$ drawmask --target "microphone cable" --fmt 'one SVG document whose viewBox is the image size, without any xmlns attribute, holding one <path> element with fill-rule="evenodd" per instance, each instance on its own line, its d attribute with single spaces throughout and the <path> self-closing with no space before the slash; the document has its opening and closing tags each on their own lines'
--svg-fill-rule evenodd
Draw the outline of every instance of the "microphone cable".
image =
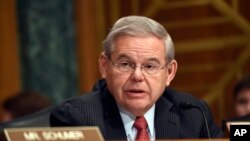
<svg viewBox="0 0 250 141">
<path fill-rule="evenodd" d="M 206 128 L 208 137 L 210 140 L 211 137 L 208 125 L 207 119 L 204 112 L 200 107 L 196 106 L 189 102 L 181 102 L 179 106 L 181 108 L 185 110 L 188 109 L 196 108 L 197 110 L 198 108 L 199 112 L 200 110 L 203 116 Z"/>
</svg>

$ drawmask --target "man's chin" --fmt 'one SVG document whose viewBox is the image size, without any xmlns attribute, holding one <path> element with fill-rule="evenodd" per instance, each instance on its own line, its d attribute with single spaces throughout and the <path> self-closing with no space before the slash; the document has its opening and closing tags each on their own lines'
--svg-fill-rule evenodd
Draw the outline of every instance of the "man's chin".
<svg viewBox="0 0 250 141">
<path fill-rule="evenodd" d="M 128 107 L 129 112 L 130 112 L 136 116 L 139 116 L 144 114 L 150 107 L 144 103 L 136 102 L 134 103 L 130 103 Z"/>
</svg>

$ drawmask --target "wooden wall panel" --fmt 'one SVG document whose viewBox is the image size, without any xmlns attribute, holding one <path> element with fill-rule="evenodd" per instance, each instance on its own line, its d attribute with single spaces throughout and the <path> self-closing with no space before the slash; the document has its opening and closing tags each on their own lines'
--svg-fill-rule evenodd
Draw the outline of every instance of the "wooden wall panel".
<svg viewBox="0 0 250 141">
<path fill-rule="evenodd" d="M 98 80 L 99 76 L 98 59 L 100 51 L 98 45 L 97 29 L 96 24 L 97 26 L 96 20 L 95 1 L 89 0 L 76 0 L 74 1 L 75 11 L 75 22 L 76 40 L 79 70 L 79 83 L 80 91 L 81 93 L 85 92 L 90 91 L 94 83 Z"/>
<path fill-rule="evenodd" d="M 20 82 L 20 73 L 19 64 L 18 43 L 17 28 L 16 17 L 16 13 L 15 0 L 1 0 L 0 3 L 0 56 L 0 105 L 7 98 L 17 92 L 21 89 Z M 1 114 L 1 109 L 0 112 Z"/>
</svg>

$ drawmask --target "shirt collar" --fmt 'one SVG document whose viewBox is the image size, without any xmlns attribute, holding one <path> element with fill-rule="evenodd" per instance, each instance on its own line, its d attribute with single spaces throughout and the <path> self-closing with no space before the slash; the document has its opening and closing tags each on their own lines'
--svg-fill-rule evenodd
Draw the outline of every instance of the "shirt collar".
<svg viewBox="0 0 250 141">
<path fill-rule="evenodd" d="M 125 128 L 126 134 L 128 136 L 132 134 L 132 129 L 136 116 L 135 116 L 131 113 L 124 109 L 120 106 L 118 104 L 118 106 L 122 120 Z M 154 119 L 155 107 L 155 103 L 144 115 L 145 118 L 148 124 L 148 127 L 151 138 L 154 138 L 155 134 L 154 125 Z"/>
</svg>

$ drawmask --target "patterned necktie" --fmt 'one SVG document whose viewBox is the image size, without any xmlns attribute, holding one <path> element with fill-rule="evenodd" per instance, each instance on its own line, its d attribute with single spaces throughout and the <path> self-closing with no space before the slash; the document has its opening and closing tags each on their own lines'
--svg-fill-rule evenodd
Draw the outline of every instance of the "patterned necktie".
<svg viewBox="0 0 250 141">
<path fill-rule="evenodd" d="M 138 116 L 138 118 L 137 116 L 133 126 L 137 129 L 136 141 L 149 141 L 149 135 L 148 137 L 147 127 L 148 127 L 146 119 L 145 120 L 144 116 Z"/>
</svg>

